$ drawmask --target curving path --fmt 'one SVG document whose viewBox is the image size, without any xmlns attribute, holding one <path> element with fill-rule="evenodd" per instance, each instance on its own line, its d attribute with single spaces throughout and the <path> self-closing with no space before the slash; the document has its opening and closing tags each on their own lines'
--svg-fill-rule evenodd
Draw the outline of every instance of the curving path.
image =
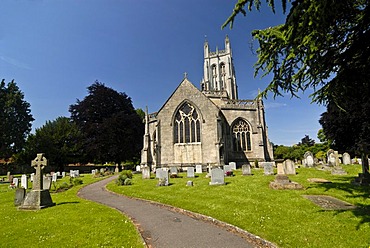
<svg viewBox="0 0 370 248">
<path fill-rule="evenodd" d="M 172 210 L 166 207 L 143 200 L 135 199 L 113 193 L 106 190 L 105 185 L 116 178 L 118 176 L 114 176 L 84 187 L 80 190 L 78 194 L 82 198 L 100 203 L 116 209 L 120 211 L 131 218 L 137 226 L 148 247 L 161 248 L 199 247 L 206 248 L 206 247 L 219 248 L 231 247 L 233 248 L 266 247 L 272 244 L 268 242 L 265 242 L 257 237 L 256 240 L 251 240 L 250 234 L 245 235 L 238 233 L 228 231 L 224 228 L 206 221 L 202 221 L 197 218 L 192 217 L 187 214 L 180 213 Z"/>
</svg>

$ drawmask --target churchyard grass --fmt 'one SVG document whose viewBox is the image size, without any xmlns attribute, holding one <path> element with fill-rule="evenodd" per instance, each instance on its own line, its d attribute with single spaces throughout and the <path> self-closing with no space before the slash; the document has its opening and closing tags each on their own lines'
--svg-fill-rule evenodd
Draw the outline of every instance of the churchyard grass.
<svg viewBox="0 0 370 248">
<path fill-rule="evenodd" d="M 83 184 L 75 186 L 68 190 L 60 193 L 51 193 L 52 200 L 57 205 L 37 211 L 26 211 L 18 210 L 14 205 L 15 190 L 9 189 L 9 184 L 0 184 L 0 247 L 110 247 L 143 247 L 141 239 L 136 229 L 129 219 L 116 210 L 110 208 L 102 205 L 79 198 L 77 195 L 78 190 L 83 186 L 98 180 L 90 175 L 82 175 Z M 66 177 L 56 183 L 69 182 L 69 177 Z"/>
<path fill-rule="evenodd" d="M 344 176 L 333 175 L 328 171 L 320 171 L 313 168 L 303 168 L 297 169 L 297 175 L 289 175 L 290 179 L 303 185 L 305 190 L 273 190 L 269 188 L 269 183 L 274 180 L 275 176 L 265 176 L 262 169 L 253 169 L 253 176 L 242 176 L 240 170 L 235 171 L 235 177 L 225 177 L 226 186 L 209 186 L 210 179 L 205 177 L 204 173 L 195 178 L 186 178 L 186 173 L 180 173 L 181 178 L 170 178 L 170 186 L 156 187 L 158 179 L 142 179 L 140 174 L 134 175 L 131 186 L 118 186 L 113 183 L 108 184 L 108 189 L 129 196 L 151 200 L 178 207 L 209 216 L 234 225 L 270 241 L 282 247 L 369 247 L 370 243 L 370 187 L 353 186 L 350 182 L 361 170 L 360 165 L 348 165 L 343 167 L 349 174 Z M 331 195 L 332 196 L 358 206 L 357 210 L 324 210 L 301 195 Z M 323 178 L 331 181 L 333 183 L 312 183 L 306 180 L 309 178 Z M 192 180 L 195 186 L 191 187 L 185 186 L 188 180 Z"/>
</svg>

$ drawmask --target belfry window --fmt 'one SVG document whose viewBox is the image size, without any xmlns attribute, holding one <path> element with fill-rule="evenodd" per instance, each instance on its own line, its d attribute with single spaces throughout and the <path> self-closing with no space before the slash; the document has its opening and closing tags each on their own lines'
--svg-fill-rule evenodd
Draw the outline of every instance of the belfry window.
<svg viewBox="0 0 370 248">
<path fill-rule="evenodd" d="M 184 103 L 179 109 L 175 115 L 174 126 L 174 143 L 191 143 L 200 142 L 200 119 L 199 115 L 196 110 L 192 105 L 188 103 Z"/>
<path fill-rule="evenodd" d="M 233 145 L 234 151 L 250 151 L 252 150 L 251 143 L 251 135 L 250 128 L 247 122 L 243 120 L 239 120 L 233 125 L 232 129 L 233 133 Z"/>
</svg>

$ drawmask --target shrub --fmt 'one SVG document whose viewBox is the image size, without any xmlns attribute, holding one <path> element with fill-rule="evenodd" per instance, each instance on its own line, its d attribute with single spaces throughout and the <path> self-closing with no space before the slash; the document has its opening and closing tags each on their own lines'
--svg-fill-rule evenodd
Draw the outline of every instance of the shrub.
<svg viewBox="0 0 370 248">
<path fill-rule="evenodd" d="M 132 183 L 131 179 L 132 179 L 133 174 L 132 173 L 130 170 L 125 170 L 121 172 L 118 177 L 116 181 L 116 184 L 120 186 L 125 185 L 131 185 Z"/>
<path fill-rule="evenodd" d="M 79 185 L 83 184 L 83 180 L 79 178 L 73 178 L 72 181 L 72 185 L 76 186 Z"/>
</svg>

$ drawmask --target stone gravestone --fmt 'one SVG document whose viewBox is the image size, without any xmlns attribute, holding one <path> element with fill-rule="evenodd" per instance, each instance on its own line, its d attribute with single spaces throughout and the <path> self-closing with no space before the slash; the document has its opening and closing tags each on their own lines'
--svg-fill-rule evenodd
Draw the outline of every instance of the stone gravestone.
<svg viewBox="0 0 370 248">
<path fill-rule="evenodd" d="M 63 178 L 67 175 L 66 174 L 64 171 L 61 173 Z"/>
<path fill-rule="evenodd" d="M 116 164 L 115 171 L 116 174 L 120 173 L 119 172 L 118 164 Z"/>
<path fill-rule="evenodd" d="M 26 189 L 24 188 L 18 188 L 17 190 L 16 188 L 14 203 L 15 206 L 21 206 L 23 202 L 26 195 Z"/>
<path fill-rule="evenodd" d="M 8 170 L 7 175 L 7 180 L 8 182 L 12 182 L 12 179 L 10 179 L 11 174 Z"/>
<path fill-rule="evenodd" d="M 178 173 L 177 167 L 176 166 L 172 166 L 171 165 L 170 170 L 171 175 L 177 175 Z"/>
<path fill-rule="evenodd" d="M 50 176 L 44 176 L 43 179 L 43 189 L 46 190 L 50 190 L 52 182 L 52 180 Z"/>
<path fill-rule="evenodd" d="M 202 165 L 196 165 L 196 172 L 194 172 L 198 174 L 202 173 Z"/>
<path fill-rule="evenodd" d="M 35 168 L 36 172 L 33 184 L 33 189 L 27 194 L 23 203 L 19 208 L 20 209 L 34 210 L 38 210 L 42 208 L 53 206 L 56 204 L 52 202 L 51 196 L 49 190 L 43 190 L 43 175 L 42 171 L 45 166 L 47 166 L 47 159 L 45 158 L 43 153 L 39 153 L 35 159 L 31 162 L 31 166 Z"/>
<path fill-rule="evenodd" d="M 236 162 L 229 162 L 229 167 L 230 165 L 231 170 L 236 170 Z"/>
<path fill-rule="evenodd" d="M 141 171 L 141 166 L 139 165 L 136 166 L 136 171 L 139 172 Z"/>
<path fill-rule="evenodd" d="M 252 175 L 251 170 L 251 165 L 249 164 L 245 164 L 243 165 L 242 166 L 242 175 L 244 176 L 248 175 Z"/>
<path fill-rule="evenodd" d="M 142 179 L 150 179 L 150 168 L 148 166 L 144 166 L 142 169 Z"/>
<path fill-rule="evenodd" d="M 335 166 L 335 160 L 334 151 L 333 149 L 329 149 L 327 153 L 327 156 L 328 166 Z"/>
<path fill-rule="evenodd" d="M 92 175 L 95 175 L 96 174 L 96 170 L 94 168 L 91 172 Z"/>
<path fill-rule="evenodd" d="M 15 188 L 18 188 L 19 183 L 19 179 L 17 178 L 13 178 L 13 181 L 12 181 L 14 185 Z"/>
<path fill-rule="evenodd" d="M 348 153 L 344 153 L 342 156 L 343 162 L 344 165 L 348 165 L 351 164 L 351 159 L 349 154 Z"/>
<path fill-rule="evenodd" d="M 277 166 L 277 174 L 280 175 L 285 175 L 286 174 L 285 169 L 283 163 L 278 163 Z"/>
<path fill-rule="evenodd" d="M 194 171 L 194 167 L 187 167 L 187 177 L 190 178 L 194 178 L 195 176 Z"/>
<path fill-rule="evenodd" d="M 169 174 L 167 169 L 165 168 L 160 168 L 156 170 L 156 173 L 159 180 L 158 185 L 159 186 L 168 186 L 169 184 Z"/>
<path fill-rule="evenodd" d="M 52 182 L 56 182 L 57 180 L 57 175 L 55 172 L 52 176 Z"/>
<path fill-rule="evenodd" d="M 231 172 L 232 170 L 231 166 L 229 165 L 225 165 L 223 166 L 224 174 L 227 174 L 227 172 Z"/>
<path fill-rule="evenodd" d="M 258 163 L 264 168 L 264 175 L 274 175 L 274 171 L 273 167 L 274 169 L 275 162 L 262 162 Z"/>
<path fill-rule="evenodd" d="M 306 151 L 304 155 L 304 159 L 306 160 L 305 167 L 313 167 L 314 163 L 314 158 L 312 152 L 308 151 Z"/>
<path fill-rule="evenodd" d="M 288 159 L 283 162 L 284 170 L 286 175 L 296 175 L 295 165 L 293 161 L 289 159 Z"/>
<path fill-rule="evenodd" d="M 35 173 L 31 173 L 30 176 L 30 181 L 33 182 L 34 180 Z"/>
<path fill-rule="evenodd" d="M 28 187 L 28 182 L 27 175 L 23 174 L 21 177 L 21 187 L 25 189 L 29 188 Z"/>
<path fill-rule="evenodd" d="M 224 170 L 223 170 L 219 168 L 213 168 L 211 171 L 211 183 L 210 181 L 209 185 L 223 185 L 224 183 Z"/>
</svg>

